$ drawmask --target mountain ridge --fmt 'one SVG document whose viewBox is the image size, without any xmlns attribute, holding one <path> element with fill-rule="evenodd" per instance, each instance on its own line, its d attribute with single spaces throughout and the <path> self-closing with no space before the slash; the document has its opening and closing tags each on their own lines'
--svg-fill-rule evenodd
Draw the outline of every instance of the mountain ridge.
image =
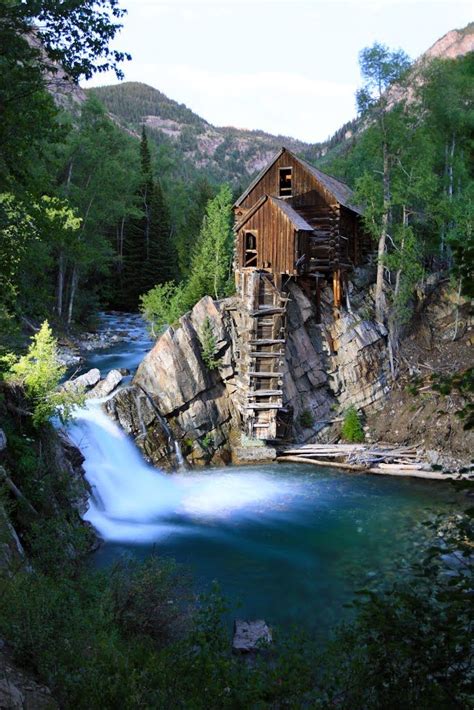
<svg viewBox="0 0 474 710">
<path fill-rule="evenodd" d="M 206 172 L 211 179 L 229 182 L 236 186 L 247 182 L 270 161 L 276 151 L 283 145 L 310 162 L 324 163 L 327 155 L 343 150 L 362 125 L 356 117 L 337 129 L 333 135 L 325 141 L 310 143 L 290 136 L 276 135 L 257 129 L 245 129 L 232 126 L 215 126 L 193 111 L 189 107 L 170 98 L 156 88 L 141 82 L 124 82 L 119 84 L 85 89 L 85 95 L 94 95 L 101 101 L 116 123 L 138 137 L 143 126 L 148 129 L 149 136 L 156 145 L 170 152 L 174 160 L 182 161 L 182 168 L 187 173 L 191 171 Z M 430 46 L 413 64 L 413 83 L 416 84 L 420 66 L 435 58 L 457 58 L 474 50 L 474 23 L 469 23 L 466 27 L 449 31 Z M 393 102 L 409 97 L 399 88 L 393 87 Z"/>
</svg>

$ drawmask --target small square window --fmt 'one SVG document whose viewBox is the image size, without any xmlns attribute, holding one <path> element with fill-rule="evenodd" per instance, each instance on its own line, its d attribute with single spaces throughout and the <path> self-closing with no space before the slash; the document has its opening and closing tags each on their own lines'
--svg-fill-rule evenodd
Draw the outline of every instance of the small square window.
<svg viewBox="0 0 474 710">
<path fill-rule="evenodd" d="M 279 168 L 279 196 L 292 196 L 292 169 L 290 166 L 285 168 Z"/>
</svg>

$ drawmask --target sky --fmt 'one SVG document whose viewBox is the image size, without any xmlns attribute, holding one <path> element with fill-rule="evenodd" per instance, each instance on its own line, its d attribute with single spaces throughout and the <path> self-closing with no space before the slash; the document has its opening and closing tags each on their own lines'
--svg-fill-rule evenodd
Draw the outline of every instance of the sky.
<svg viewBox="0 0 474 710">
<path fill-rule="evenodd" d="M 263 130 L 312 142 L 323 140 L 356 114 L 354 94 L 360 83 L 358 56 L 361 49 L 378 41 L 394 49 L 401 48 L 414 60 L 449 30 L 463 27 L 474 18 L 474 0 L 122 0 L 121 6 L 128 10 L 122 30 L 114 46 L 132 53 L 132 61 L 123 64 L 126 81 L 140 81 L 155 87 L 171 98 L 186 105 L 214 125 Z M 84 85 L 91 87 L 118 82 L 113 74 L 100 74 Z"/>
</svg>

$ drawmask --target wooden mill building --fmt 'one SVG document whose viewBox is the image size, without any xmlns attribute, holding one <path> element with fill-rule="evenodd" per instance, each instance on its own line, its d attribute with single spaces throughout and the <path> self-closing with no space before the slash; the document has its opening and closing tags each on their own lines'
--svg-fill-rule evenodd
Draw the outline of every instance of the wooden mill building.
<svg viewBox="0 0 474 710">
<path fill-rule="evenodd" d="M 248 317 L 247 337 L 241 355 L 241 376 L 245 384 L 246 400 L 243 405 L 245 427 L 248 434 L 256 438 L 273 439 L 279 436 L 279 419 L 283 413 L 282 364 L 285 353 L 285 315 L 287 298 L 284 287 L 288 279 L 295 279 L 314 302 L 319 317 L 321 289 L 329 284 L 333 290 L 335 313 L 342 305 L 349 271 L 366 257 L 372 246 L 362 228 L 361 218 L 362 210 L 354 204 L 352 191 L 347 185 L 319 170 L 283 147 L 234 204 L 236 245 L 235 268 L 237 289 L 246 305 Z"/>
</svg>

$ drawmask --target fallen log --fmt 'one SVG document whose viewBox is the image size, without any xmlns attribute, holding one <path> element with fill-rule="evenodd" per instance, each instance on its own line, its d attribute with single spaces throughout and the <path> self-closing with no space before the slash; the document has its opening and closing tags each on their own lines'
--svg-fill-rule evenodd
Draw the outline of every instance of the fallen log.
<svg viewBox="0 0 474 710">
<path fill-rule="evenodd" d="M 275 461 L 282 463 L 286 462 L 301 463 L 311 464 L 319 466 L 341 468 L 351 470 L 367 472 L 367 466 L 328 461 L 317 459 L 312 459 L 299 456 L 277 456 Z"/>
<path fill-rule="evenodd" d="M 393 469 L 370 468 L 360 465 L 328 461 L 320 459 L 313 459 L 300 456 L 277 456 L 276 461 L 280 463 L 290 462 L 294 463 L 311 464 L 320 467 L 332 467 L 347 470 L 351 470 L 363 473 L 404 477 L 412 477 L 430 480 L 443 480 L 458 479 L 462 478 L 469 479 L 471 476 L 451 474 L 445 474 L 434 471 L 423 471 L 418 469 L 406 470 L 402 470 L 394 466 Z"/>
</svg>

